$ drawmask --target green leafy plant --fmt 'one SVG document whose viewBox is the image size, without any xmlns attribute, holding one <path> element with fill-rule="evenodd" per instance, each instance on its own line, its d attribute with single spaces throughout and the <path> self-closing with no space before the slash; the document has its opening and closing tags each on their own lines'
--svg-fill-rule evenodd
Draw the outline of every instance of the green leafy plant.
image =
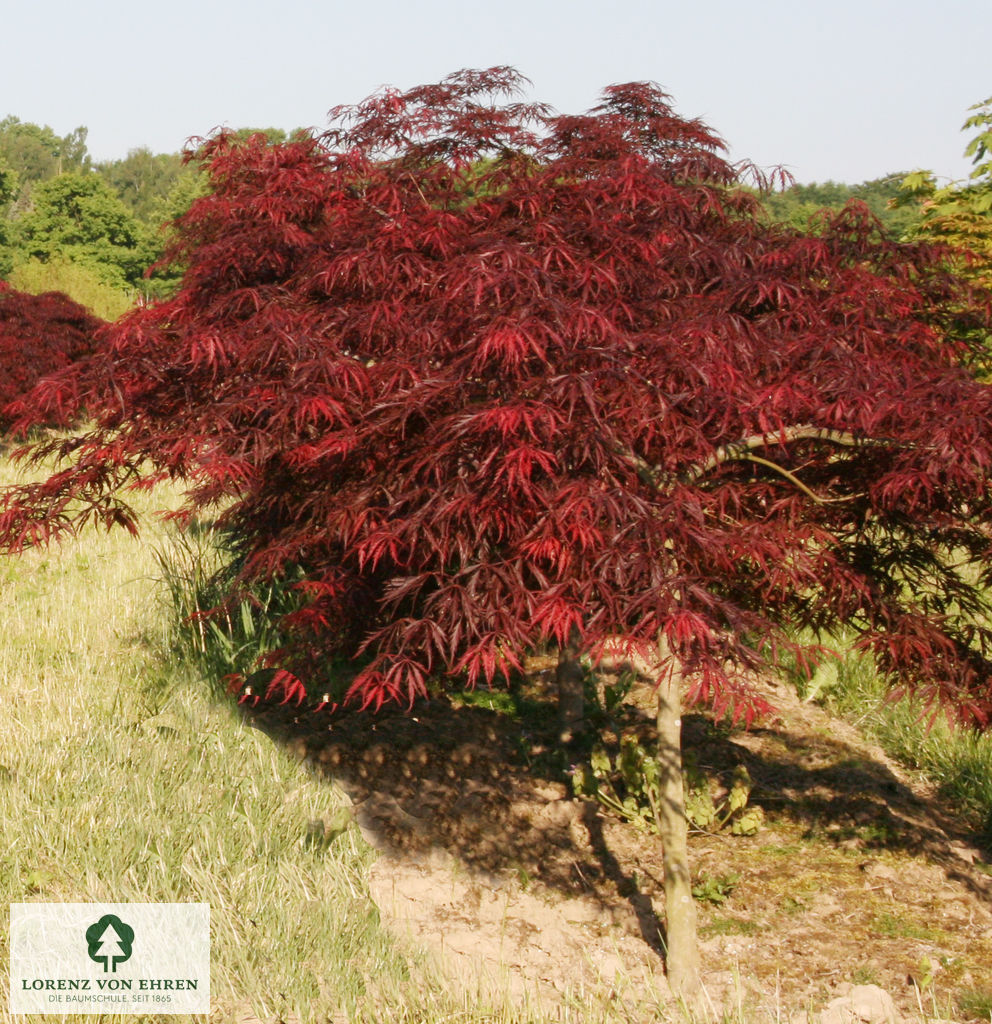
<svg viewBox="0 0 992 1024">
<path fill-rule="evenodd" d="M 618 753 L 613 757 L 600 745 L 594 747 L 588 763 L 577 765 L 572 774 L 573 789 L 577 795 L 595 799 L 605 807 L 639 827 L 658 832 L 661 769 L 658 759 L 647 752 L 634 736 L 626 735 L 621 739 Z M 753 781 L 744 765 L 735 768 L 731 784 L 722 796 L 713 797 L 720 791 L 719 780 L 709 776 L 697 766 L 688 762 L 683 772 L 686 816 L 690 824 L 700 830 L 715 832 L 728 828 L 731 834 L 743 836 L 756 833 L 764 821 L 763 809 L 748 805 Z"/>
<path fill-rule="evenodd" d="M 721 905 L 726 902 L 737 886 L 740 881 L 740 875 L 736 873 L 732 873 L 722 876 L 703 876 L 692 888 L 692 894 L 695 899 L 717 905 Z"/>
<path fill-rule="evenodd" d="M 688 759 L 684 773 L 686 796 L 686 812 L 689 822 L 700 830 L 715 832 L 728 827 L 732 834 L 743 836 L 755 834 L 764 822 L 764 811 L 759 806 L 747 806 L 753 784 L 746 767 L 739 764 L 734 770 L 731 784 L 724 796 L 714 799 L 714 781 Z"/>
<path fill-rule="evenodd" d="M 601 745 L 594 746 L 588 763 L 577 765 L 572 774 L 573 789 L 577 795 L 593 798 L 610 810 L 639 827 L 657 832 L 657 809 L 660 798 L 660 770 L 657 759 L 649 755 L 633 736 L 624 736 L 621 741 L 619 753 L 612 758 Z"/>
</svg>

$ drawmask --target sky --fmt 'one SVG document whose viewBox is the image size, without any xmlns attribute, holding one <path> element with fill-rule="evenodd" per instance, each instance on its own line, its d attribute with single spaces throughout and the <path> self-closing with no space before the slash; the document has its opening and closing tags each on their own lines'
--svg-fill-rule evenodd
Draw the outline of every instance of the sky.
<svg viewBox="0 0 992 1024">
<path fill-rule="evenodd" d="M 969 106 L 992 96 L 992 0 L 836 0 L 826 3 L 809 0 L 616 0 L 612 10 L 606 0 L 404 0 L 174 0 L 157 4 L 120 0 L 48 0 L 4 4 L 0 66 L 0 114 L 49 125 L 61 136 L 83 124 L 94 159 L 116 159 L 141 146 L 169 153 L 218 127 L 326 127 L 329 107 L 357 102 L 386 85 L 404 88 L 437 81 L 457 69 L 512 65 L 533 83 L 525 98 L 549 103 L 562 113 L 579 113 L 596 104 L 603 86 L 648 79 L 664 87 L 680 115 L 701 118 L 727 142 L 731 159 L 787 168 L 798 181 L 859 182 L 924 167 L 944 179 L 964 179 L 971 167 L 963 152 L 970 135 L 961 131 Z"/>
</svg>

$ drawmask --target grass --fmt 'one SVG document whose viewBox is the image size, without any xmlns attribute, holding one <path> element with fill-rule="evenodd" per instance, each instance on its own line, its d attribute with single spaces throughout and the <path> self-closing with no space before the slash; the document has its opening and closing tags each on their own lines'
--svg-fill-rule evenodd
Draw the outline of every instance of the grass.
<svg viewBox="0 0 992 1024">
<path fill-rule="evenodd" d="M 992 1020 L 992 991 L 987 990 L 969 989 L 959 994 L 956 1001 L 958 1009 L 966 1020 L 984 1021 Z"/>
<path fill-rule="evenodd" d="M 700 926 L 699 932 L 702 939 L 706 939 L 718 936 L 743 935 L 753 935 L 762 932 L 762 926 L 751 919 L 744 919 L 726 916 L 717 916 Z"/>
<path fill-rule="evenodd" d="M 922 925 L 918 922 L 888 911 L 881 911 L 875 916 L 870 925 L 871 930 L 875 934 L 889 938 L 906 939 L 925 941 L 940 941 L 943 937 L 938 930 Z"/>
<path fill-rule="evenodd" d="M 507 1012 L 450 992 L 421 955 L 399 947 L 382 929 L 365 880 L 373 854 L 353 825 L 327 845 L 313 843 L 314 823 L 338 816 L 345 798 L 211 697 L 194 663 L 177 661 L 174 618 L 157 582 L 156 546 L 166 542 L 165 531 L 150 523 L 140 544 L 120 533 L 88 533 L 60 548 L 0 560 L 0 737 L 0 901 L 210 902 L 212 919 L 212 1019 L 229 1020 L 251 1013 L 265 1020 L 511 1020 Z M 0 992 L 8 989 L 9 949 L 6 928 L 0 934 Z M 155 501 L 179 499 L 158 491 Z"/>
<path fill-rule="evenodd" d="M 955 727 L 943 717 L 936 718 L 931 725 L 925 708 L 910 699 L 894 702 L 887 698 L 883 684 L 866 659 L 849 657 L 839 672 L 838 686 L 829 694 L 829 705 L 838 712 L 855 719 L 861 729 L 876 739 L 889 754 L 911 767 L 924 772 L 938 787 L 940 795 L 959 813 L 971 820 L 985 837 L 992 839 L 992 735 Z"/>
<path fill-rule="evenodd" d="M 869 659 L 847 649 L 842 637 L 835 645 L 842 657 L 823 665 L 811 681 L 796 679 L 802 694 L 821 701 L 833 712 L 854 722 L 862 732 L 876 740 L 888 754 L 912 769 L 920 771 L 937 786 L 940 796 L 985 839 L 992 840 L 992 733 L 981 734 L 956 726 L 941 715 L 934 717 L 919 702 L 909 699 L 893 701 Z"/>
<path fill-rule="evenodd" d="M 304 844 L 309 822 L 334 815 L 343 800 L 226 709 L 211 702 L 188 667 L 166 661 L 173 621 L 158 599 L 149 547 L 118 535 L 89 534 L 56 551 L 33 551 L 3 562 L 0 614 L 0 671 L 5 699 L 0 705 L 4 785 L 0 789 L 0 891 L 6 901 L 208 901 L 212 906 L 213 1000 L 222 1016 L 249 1007 L 264 1017 L 293 1011 L 307 1019 L 355 1007 L 371 987 L 406 981 L 410 966 L 380 929 L 362 880 L 371 854 L 353 828 L 319 853 Z M 0 960 L 5 971 L 9 953 L 2 938 Z"/>
</svg>

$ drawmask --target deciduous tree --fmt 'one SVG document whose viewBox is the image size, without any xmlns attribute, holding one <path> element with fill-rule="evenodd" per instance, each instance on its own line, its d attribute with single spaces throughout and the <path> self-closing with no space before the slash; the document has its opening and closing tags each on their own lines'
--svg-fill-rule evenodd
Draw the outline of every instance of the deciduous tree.
<svg viewBox="0 0 992 1024">
<path fill-rule="evenodd" d="M 965 155 L 972 157 L 974 165 L 968 180 L 939 187 L 931 172 L 919 171 L 907 176 L 902 183 L 903 199 L 909 199 L 921 204 L 921 219 L 915 233 L 920 237 L 946 243 L 960 252 L 958 272 L 978 279 L 986 286 L 992 285 L 992 97 L 970 108 L 975 112 L 964 123 L 963 130 L 979 129 L 966 146 Z"/>
<path fill-rule="evenodd" d="M 94 172 L 78 174 L 63 174 L 36 185 L 32 193 L 32 209 L 17 220 L 15 227 L 18 247 L 23 257 L 44 261 L 61 258 L 87 266 L 109 283 L 121 286 L 139 284 L 153 256 L 154 250 L 149 233 L 140 225 L 109 186 Z"/>
<path fill-rule="evenodd" d="M 29 190 L 33 184 L 61 174 L 88 170 L 91 165 L 86 144 L 88 132 L 86 127 L 80 126 L 61 138 L 50 127 L 22 121 L 12 114 L 0 120 L 0 157 L 17 172 L 23 189 Z"/>
<path fill-rule="evenodd" d="M 980 726 L 991 719 L 988 606 L 992 394 L 962 371 L 962 315 L 987 325 L 988 311 L 927 245 L 892 242 L 864 206 L 848 205 L 812 236 L 770 222 L 706 125 L 677 116 L 665 94 L 647 82 L 612 86 L 589 114 L 563 115 L 515 99 L 521 80 L 511 69 L 490 69 L 334 110 L 328 134 L 281 145 L 217 136 L 202 149 L 212 187 L 187 213 L 171 256 L 188 268 L 176 298 L 121 319 L 86 367 L 42 384 L 23 406 L 23 427 L 54 410 L 86 406 L 97 419 L 89 434 L 36 448 L 72 461 L 58 478 L 6 492 L 0 535 L 9 548 L 56 535 L 87 516 L 134 526 L 125 488 L 163 473 L 191 481 L 187 513 L 218 505 L 236 548 L 239 582 L 291 575 L 303 604 L 284 621 L 292 642 L 270 661 L 270 696 L 302 699 L 305 682 L 323 692 L 322 666 L 334 655 L 365 658 L 349 696 L 368 705 L 414 700 L 434 677 L 497 681 L 543 641 L 655 660 L 671 746 L 683 697 L 747 719 L 762 704 L 748 682 L 799 625 L 821 632 L 844 623 L 891 681 Z M 691 913 L 668 938 L 674 985 L 689 993 L 697 982 Z M 687 882 L 684 862 L 670 862 L 674 907 Z"/>
<path fill-rule="evenodd" d="M 110 185 L 132 213 L 136 219 L 150 227 L 157 227 L 156 214 L 176 182 L 184 173 L 183 157 L 181 153 L 153 154 L 148 148 L 142 147 L 130 150 L 125 158 L 99 163 L 96 169 L 101 178 Z"/>
</svg>

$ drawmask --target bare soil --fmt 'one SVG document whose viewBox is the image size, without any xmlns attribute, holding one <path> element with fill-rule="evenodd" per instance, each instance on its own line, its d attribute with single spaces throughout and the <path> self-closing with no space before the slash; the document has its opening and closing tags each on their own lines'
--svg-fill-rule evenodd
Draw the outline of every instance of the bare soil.
<svg viewBox="0 0 992 1024">
<path fill-rule="evenodd" d="M 259 706 L 250 719 L 346 791 L 365 837 L 382 852 L 372 871 L 369 887 L 385 921 L 439 957 L 458 978 L 546 1004 L 572 997 L 623 1005 L 631 1020 L 649 1020 L 666 1002 L 661 848 L 656 836 L 615 818 L 593 801 L 573 799 L 550 713 L 515 718 L 476 706 L 458 706 L 442 698 L 417 707 L 409 715 L 393 711 L 322 716 Z M 969 1020 L 960 1000 L 992 993 L 992 856 L 924 783 L 910 776 L 849 725 L 798 698 L 789 687 L 768 682 L 767 694 L 779 713 L 746 731 L 728 729 L 696 713 L 683 720 L 684 747 L 707 770 L 727 777 L 742 764 L 755 782 L 750 802 L 765 809 L 765 826 L 753 837 L 695 832 L 689 837 L 694 876 L 712 896 L 697 902 L 706 993 L 717 1013 L 742 1009 L 752 1018 L 802 1019 L 856 984 L 875 984 L 888 991 L 906 1019 Z M 647 730 L 650 694 L 640 694 L 622 727 Z M 538 695 L 548 667 L 535 664 L 529 684 Z"/>
</svg>

